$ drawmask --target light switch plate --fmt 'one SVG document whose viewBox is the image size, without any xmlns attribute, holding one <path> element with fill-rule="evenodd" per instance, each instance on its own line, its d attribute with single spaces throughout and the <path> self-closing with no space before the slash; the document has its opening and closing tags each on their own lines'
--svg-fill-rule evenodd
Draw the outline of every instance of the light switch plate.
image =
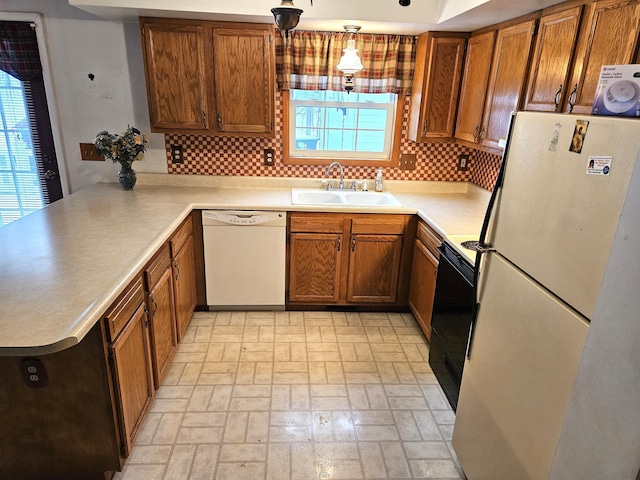
<svg viewBox="0 0 640 480">
<path fill-rule="evenodd" d="M 105 161 L 105 156 L 98 154 L 96 147 L 93 143 L 80 143 L 81 159 L 85 161 Z"/>
<path fill-rule="evenodd" d="M 460 171 L 467 171 L 469 167 L 469 154 L 462 154 L 458 155 L 458 163 L 457 170 Z"/>
</svg>

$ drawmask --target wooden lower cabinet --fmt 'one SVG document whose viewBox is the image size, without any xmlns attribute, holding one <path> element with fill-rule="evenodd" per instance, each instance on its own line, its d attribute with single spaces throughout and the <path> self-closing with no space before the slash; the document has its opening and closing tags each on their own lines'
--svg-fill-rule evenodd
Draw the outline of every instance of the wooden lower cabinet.
<svg viewBox="0 0 640 480">
<path fill-rule="evenodd" d="M 151 343 L 149 335 L 149 325 L 144 304 L 140 304 L 124 329 L 116 339 L 109 347 L 110 360 L 113 370 L 114 385 L 117 398 L 122 441 L 122 456 L 128 457 L 146 414 L 151 405 L 155 392 L 152 372 L 151 349 Z"/>
<path fill-rule="evenodd" d="M 406 306 L 411 253 L 407 246 L 413 242 L 412 226 L 416 224 L 411 215 L 358 214 L 295 213 L 288 216 L 288 288 L 287 301 L 290 306 L 306 304 L 343 305 L 381 305 Z"/>
<path fill-rule="evenodd" d="M 172 237 L 170 241 L 173 263 L 173 276 L 175 307 L 175 313 L 177 328 L 177 332 L 178 342 L 182 339 L 197 304 L 197 276 L 195 258 L 195 239 L 193 233 L 193 223 L 192 216 L 189 216 Z"/>
<path fill-rule="evenodd" d="M 374 302 L 391 303 L 396 302 L 403 235 L 352 235 L 351 239 L 349 261 L 349 271 L 347 287 L 347 301 L 355 303 L 370 303 Z"/>
<path fill-rule="evenodd" d="M 339 301 L 342 254 L 343 233 L 291 233 L 290 238 L 289 300 L 293 302 L 332 303 Z"/>
<path fill-rule="evenodd" d="M 158 389 L 167 372 L 177 347 L 177 329 L 175 317 L 174 295 L 171 260 L 168 244 L 165 244 L 147 266 L 144 271 L 147 290 L 147 307 L 149 312 L 151 345 L 153 364 L 153 375 L 156 388 Z"/>
<path fill-rule="evenodd" d="M 409 298 L 409 307 L 428 340 L 430 340 L 431 330 L 431 320 L 439 261 L 436 247 L 440 245 L 442 239 L 423 222 L 419 222 L 417 237 L 414 243 Z"/>
</svg>

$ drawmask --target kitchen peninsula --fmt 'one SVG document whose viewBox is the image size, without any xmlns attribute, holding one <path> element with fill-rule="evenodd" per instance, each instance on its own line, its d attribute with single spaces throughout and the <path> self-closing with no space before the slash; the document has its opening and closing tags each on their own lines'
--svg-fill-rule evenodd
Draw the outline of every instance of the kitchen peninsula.
<svg viewBox="0 0 640 480">
<path fill-rule="evenodd" d="M 402 207 L 339 207 L 291 205 L 291 187 L 317 186 L 319 180 L 274 180 L 228 179 L 224 180 L 180 178 L 178 186 L 165 175 L 143 174 L 135 191 L 123 191 L 118 184 L 95 184 L 0 230 L 0 301 L 3 306 L 0 316 L 0 399 L 3 411 L 0 475 L 12 478 L 35 478 L 66 473 L 66 478 L 104 478 L 103 472 L 120 469 L 126 455 L 121 449 L 117 393 L 112 384 L 103 316 L 194 209 L 248 209 L 299 211 L 331 211 L 363 213 L 416 214 L 444 236 L 478 234 L 488 199 L 488 192 L 467 183 L 427 182 L 388 182 L 390 190 L 401 203 Z M 43 369 L 42 388 L 28 388 L 30 368 Z M 23 465 L 29 462 L 33 465 L 28 473 Z"/>
</svg>

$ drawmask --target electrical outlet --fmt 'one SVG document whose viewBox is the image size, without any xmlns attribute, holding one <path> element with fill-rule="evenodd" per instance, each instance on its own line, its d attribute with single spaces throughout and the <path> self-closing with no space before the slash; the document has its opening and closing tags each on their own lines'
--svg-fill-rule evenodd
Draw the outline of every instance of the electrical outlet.
<svg viewBox="0 0 640 480">
<path fill-rule="evenodd" d="M 461 154 L 459 155 L 458 156 L 458 163 L 457 170 L 460 171 L 466 171 L 468 170 L 469 158 L 469 154 Z"/>
<path fill-rule="evenodd" d="M 264 149 L 264 165 L 267 166 L 274 166 L 274 153 L 275 155 L 274 149 Z"/>
<path fill-rule="evenodd" d="M 416 154 L 402 154 L 400 160 L 400 169 L 405 170 L 415 170 L 416 168 Z"/>
<path fill-rule="evenodd" d="M 80 143 L 81 159 L 85 161 L 105 161 L 105 156 L 98 154 L 96 147 L 93 143 Z"/>
<path fill-rule="evenodd" d="M 21 361 L 21 365 L 20 367 L 23 380 L 28 387 L 37 388 L 46 387 L 48 378 L 45 367 L 42 361 L 36 358 L 25 358 Z"/>
<path fill-rule="evenodd" d="M 182 145 L 171 145 L 170 149 L 171 151 L 171 159 L 173 164 L 180 164 L 184 163 L 183 158 L 183 150 Z"/>
</svg>

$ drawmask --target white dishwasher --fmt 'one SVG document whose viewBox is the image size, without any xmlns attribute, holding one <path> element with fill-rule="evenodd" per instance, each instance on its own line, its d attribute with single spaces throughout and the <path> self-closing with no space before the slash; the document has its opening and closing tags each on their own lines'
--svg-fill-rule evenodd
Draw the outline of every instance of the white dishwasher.
<svg viewBox="0 0 640 480">
<path fill-rule="evenodd" d="M 207 210 L 202 212 L 206 290 L 207 304 L 211 310 L 234 309 L 274 309 L 283 310 L 285 305 L 286 233 L 286 212 L 252 211 L 225 211 Z"/>
</svg>

